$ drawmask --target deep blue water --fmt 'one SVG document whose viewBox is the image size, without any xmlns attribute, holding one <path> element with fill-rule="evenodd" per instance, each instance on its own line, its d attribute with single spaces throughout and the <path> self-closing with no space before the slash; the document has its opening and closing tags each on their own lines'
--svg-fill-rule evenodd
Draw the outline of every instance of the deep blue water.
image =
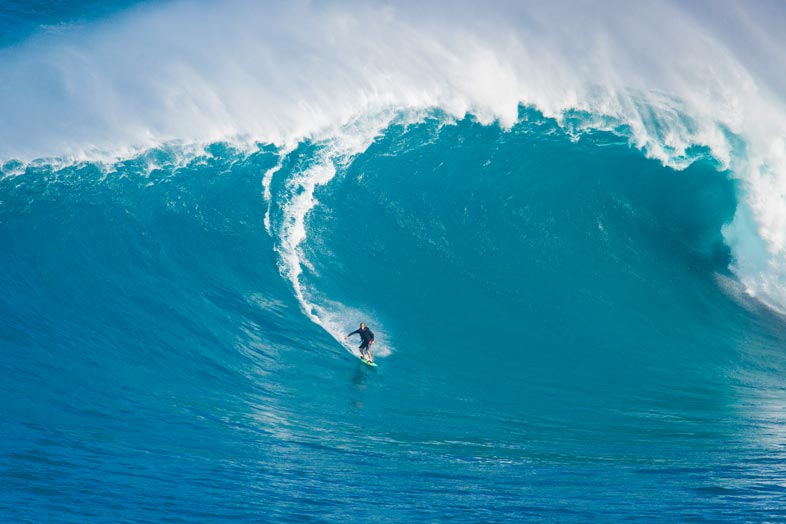
<svg viewBox="0 0 786 524">
<path fill-rule="evenodd" d="M 223 142 L 194 150 L 173 142 L 112 163 L 4 160 L 0 176 L 0 520 L 7 522 L 728 522 L 786 521 L 786 352 L 784 319 L 740 292 L 721 229 L 732 220 L 739 201 L 740 182 L 701 149 L 688 169 L 676 171 L 630 147 L 625 133 L 586 132 L 577 139 L 535 109 L 523 107 L 513 129 L 479 124 L 473 116 L 448 124 L 438 111 L 412 124 L 397 118 L 364 150 L 348 159 L 328 161 L 337 174 L 314 190 L 314 207 L 304 214 L 307 236 L 298 249 L 300 274 L 294 287 L 287 247 L 299 211 L 292 206 L 332 143 L 305 139 L 290 152 L 264 143 L 248 151 Z M 335 339 L 365 320 L 377 335 L 377 369 L 364 366 Z"/>
<path fill-rule="evenodd" d="M 144 4 L 146 0 L 113 0 L 109 2 L 94 0 L 58 0 L 54 2 L 43 0 L 3 0 L 0 4 L 0 46 L 4 47 L 18 44 L 28 37 L 35 34 L 56 32 L 78 24 L 82 24 L 112 15 L 136 5 Z"/>
</svg>

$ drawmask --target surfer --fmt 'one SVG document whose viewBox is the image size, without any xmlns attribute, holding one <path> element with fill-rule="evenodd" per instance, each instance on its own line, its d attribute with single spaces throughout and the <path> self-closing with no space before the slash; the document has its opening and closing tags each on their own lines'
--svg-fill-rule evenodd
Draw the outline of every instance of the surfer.
<svg viewBox="0 0 786 524">
<path fill-rule="evenodd" d="M 374 362 L 370 352 L 370 348 L 374 343 L 374 334 L 362 321 L 360 324 L 360 328 L 348 334 L 345 338 L 346 341 L 351 336 L 355 334 L 359 334 L 361 338 L 361 343 L 359 347 L 361 358 L 364 358 L 364 350 L 367 352 L 365 358 L 370 362 Z"/>
</svg>

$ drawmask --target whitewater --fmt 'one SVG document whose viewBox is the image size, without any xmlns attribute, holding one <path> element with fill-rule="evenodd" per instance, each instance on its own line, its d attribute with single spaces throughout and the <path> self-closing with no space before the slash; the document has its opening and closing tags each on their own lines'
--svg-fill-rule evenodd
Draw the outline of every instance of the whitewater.
<svg viewBox="0 0 786 524">
<path fill-rule="evenodd" d="M 11 522 L 314 521 L 732 521 L 784 521 L 786 222 L 785 10 L 778 2 L 666 2 L 439 3 L 186 1 L 33 7 L 12 1 L 0 9 L 0 381 L 2 420 L 0 519 Z M 379 369 L 364 368 L 343 336 L 364 320 L 375 331 Z"/>
</svg>

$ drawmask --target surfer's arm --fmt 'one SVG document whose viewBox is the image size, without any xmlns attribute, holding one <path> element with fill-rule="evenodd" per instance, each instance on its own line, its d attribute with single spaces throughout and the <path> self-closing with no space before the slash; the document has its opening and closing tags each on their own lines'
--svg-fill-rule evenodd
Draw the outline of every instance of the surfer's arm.
<svg viewBox="0 0 786 524">
<path fill-rule="evenodd" d="M 350 333 L 345 336 L 345 339 L 355 334 L 357 334 L 361 331 L 359 329 Z"/>
</svg>

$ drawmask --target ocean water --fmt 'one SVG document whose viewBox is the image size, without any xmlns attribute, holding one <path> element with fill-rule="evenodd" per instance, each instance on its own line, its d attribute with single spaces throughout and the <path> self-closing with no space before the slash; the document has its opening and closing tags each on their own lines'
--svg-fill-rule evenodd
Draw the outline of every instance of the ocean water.
<svg viewBox="0 0 786 524">
<path fill-rule="evenodd" d="M 464 3 L 448 14 L 438 5 L 273 4 L 192 2 L 43 5 L 12 2 L 0 7 L 0 69 L 8 72 L 0 96 L 0 278 L 0 522 L 786 522 L 786 200 L 786 120 L 777 93 L 781 78 L 744 52 L 778 61 L 780 4 L 652 5 L 643 17 L 637 4 L 492 5 L 484 13 Z M 363 320 L 375 331 L 377 369 L 358 362 L 355 345 L 342 339 Z M 725 33 L 734 18 L 748 22 Z"/>
</svg>

